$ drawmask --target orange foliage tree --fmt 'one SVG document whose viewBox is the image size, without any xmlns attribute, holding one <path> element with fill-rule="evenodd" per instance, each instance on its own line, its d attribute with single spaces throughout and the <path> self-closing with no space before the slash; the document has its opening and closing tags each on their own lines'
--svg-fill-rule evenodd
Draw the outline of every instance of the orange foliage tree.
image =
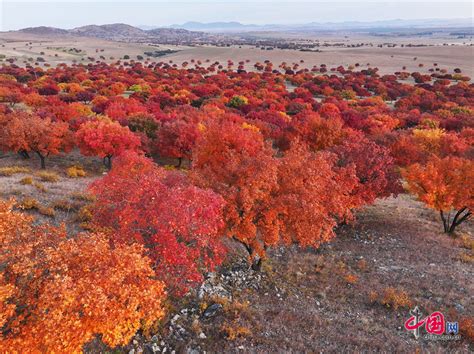
<svg viewBox="0 0 474 354">
<path fill-rule="evenodd" d="M 414 194 L 429 207 L 439 211 L 444 227 L 444 232 L 449 233 L 453 233 L 458 225 L 471 218 L 474 207 L 474 165 L 473 161 L 456 157 L 448 157 L 441 159 L 433 155 L 428 161 L 426 165 L 414 164 L 409 167 L 402 173 L 407 182 L 409 191 Z M 453 211 L 455 215 L 451 218 Z"/>
<path fill-rule="evenodd" d="M 193 157 L 193 175 L 199 185 L 212 189 L 223 196 L 227 203 L 224 210 L 227 235 L 244 244 L 250 256 L 254 269 L 259 269 L 267 248 L 274 245 L 295 243 L 305 246 L 316 246 L 332 237 L 334 227 L 338 221 L 349 218 L 354 199 L 351 194 L 358 182 L 353 167 L 343 168 L 335 168 L 335 154 L 313 154 L 305 147 L 296 143 L 283 158 L 276 157 L 270 146 L 265 143 L 262 136 L 254 126 L 245 123 L 241 125 L 225 120 L 219 123 L 215 122 L 209 123 L 197 143 Z"/>
<path fill-rule="evenodd" d="M 316 151 L 326 149 L 339 144 L 342 142 L 346 134 L 343 128 L 343 122 L 339 117 L 322 118 L 318 113 L 310 111 L 304 111 L 294 117 L 295 122 L 294 126 L 300 137 L 312 150 Z"/>
<path fill-rule="evenodd" d="M 261 134 L 255 129 L 248 129 L 243 126 L 225 119 L 221 122 L 213 121 L 208 124 L 200 137 L 194 150 L 193 161 L 194 178 L 199 186 L 212 189 L 223 197 L 226 202 L 224 209 L 224 216 L 226 223 L 227 234 L 244 245 L 251 256 L 264 254 L 263 246 L 274 244 L 279 239 L 274 230 L 276 215 L 272 209 L 272 195 L 277 191 L 278 163 L 273 157 L 273 152 L 270 146 L 265 143 Z"/>
<path fill-rule="evenodd" d="M 284 243 L 297 243 L 303 246 L 310 246 L 317 247 L 323 242 L 327 241 L 334 236 L 333 228 L 340 222 L 352 219 L 351 209 L 357 206 L 357 202 L 352 193 L 359 184 L 354 166 L 344 167 L 337 167 L 337 156 L 326 152 L 314 153 L 310 152 L 306 145 L 296 142 L 285 154 L 279 163 L 278 176 L 278 193 L 275 198 L 274 208 L 278 213 L 279 231 Z"/>
<path fill-rule="evenodd" d="M 0 149 L 7 151 L 12 151 L 22 153 L 27 155 L 29 151 L 37 154 L 41 161 L 41 168 L 45 169 L 45 158 L 50 155 L 55 155 L 63 152 L 67 152 L 73 147 L 73 139 L 67 123 L 50 121 L 50 119 L 43 119 L 35 115 L 31 115 L 23 112 L 18 112 L 0 116 Z"/>
<path fill-rule="evenodd" d="M 148 258 L 143 255 L 143 248 L 139 245 L 116 245 L 112 247 L 107 236 L 100 233 L 82 234 L 71 237 L 67 235 L 65 227 L 37 226 L 32 217 L 13 210 L 13 202 L 0 201 L 0 262 L 2 266 L 0 277 L 0 305 L 1 313 L 0 352 L 81 352 L 83 345 L 99 335 L 106 344 L 112 347 L 127 344 L 137 330 L 149 328 L 164 315 L 162 302 L 165 296 L 163 283 L 153 278 L 154 274 Z"/>
</svg>

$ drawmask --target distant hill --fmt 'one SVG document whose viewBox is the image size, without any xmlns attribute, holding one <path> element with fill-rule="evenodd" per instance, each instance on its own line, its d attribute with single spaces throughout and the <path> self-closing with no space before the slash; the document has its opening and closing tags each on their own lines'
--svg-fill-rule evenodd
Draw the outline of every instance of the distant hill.
<svg viewBox="0 0 474 354">
<path fill-rule="evenodd" d="M 365 22 L 352 21 L 348 22 L 331 22 L 321 23 L 315 22 L 304 24 L 269 24 L 265 25 L 245 24 L 238 22 L 213 22 L 209 23 L 193 22 L 187 22 L 181 25 L 176 25 L 154 28 L 150 26 L 135 27 L 130 25 L 120 23 L 100 25 L 90 25 L 79 27 L 69 30 L 51 27 L 31 27 L 20 30 L 20 32 L 46 36 L 63 36 L 67 35 L 88 37 L 120 41 L 175 43 L 203 43 L 221 38 L 230 33 L 241 33 L 273 31 L 287 32 L 313 32 L 336 31 L 370 32 L 375 31 L 382 32 L 391 32 L 403 29 L 411 29 L 415 30 L 437 28 L 463 29 L 463 33 L 472 29 L 474 25 L 471 18 L 456 19 L 394 20 Z"/>
<path fill-rule="evenodd" d="M 32 27 L 19 30 L 19 32 L 45 36 L 76 36 L 96 38 L 108 40 L 125 41 L 135 41 L 139 42 L 154 41 L 170 42 L 191 41 L 208 38 L 210 36 L 203 32 L 191 31 L 185 29 L 163 28 L 158 28 L 146 30 L 126 24 L 116 23 L 117 24 L 93 25 L 88 25 L 68 30 L 51 27 Z"/>
<path fill-rule="evenodd" d="M 391 20 L 364 22 L 355 21 L 339 22 L 314 22 L 303 24 L 267 24 L 263 25 L 249 24 L 243 24 L 239 22 L 213 22 L 209 23 L 193 22 L 187 22 L 180 25 L 176 24 L 167 27 L 170 28 L 180 28 L 189 30 L 211 32 L 237 32 L 260 31 L 293 31 L 316 30 L 361 30 L 379 28 L 395 29 L 406 28 L 440 28 L 473 27 L 473 22 L 472 18 L 465 18 L 461 19 L 437 19 L 407 20 L 397 19 Z"/>
<path fill-rule="evenodd" d="M 168 27 L 173 28 L 181 28 L 189 30 L 197 30 L 201 31 L 206 30 L 215 30 L 244 29 L 249 28 L 262 27 L 255 25 L 245 25 L 238 22 L 214 22 L 210 23 L 192 22 L 187 22 L 181 25 L 175 24 Z"/>
<path fill-rule="evenodd" d="M 187 41 L 210 37 L 206 33 L 194 31 L 190 31 L 185 29 L 161 28 L 149 30 L 145 32 L 150 36 L 161 38 L 165 38 L 170 41 L 175 40 L 189 40 Z"/>
<path fill-rule="evenodd" d="M 52 27 L 41 26 L 39 27 L 33 27 L 25 28 L 18 31 L 21 32 L 39 35 L 55 36 L 64 35 L 69 35 L 69 31 L 63 29 Z"/>
<path fill-rule="evenodd" d="M 180 28 L 188 30 L 196 31 L 215 32 L 231 32 L 248 31 L 257 30 L 268 27 L 268 25 L 262 26 L 250 24 L 244 24 L 237 22 L 213 22 L 209 23 L 193 22 L 187 22 L 181 25 L 175 24 L 167 27 L 176 29 Z"/>
<path fill-rule="evenodd" d="M 89 25 L 75 28 L 69 31 L 70 33 L 82 36 L 114 40 L 121 39 L 148 37 L 147 32 L 136 27 L 131 26 L 126 24 L 108 24 L 104 25 Z"/>
</svg>

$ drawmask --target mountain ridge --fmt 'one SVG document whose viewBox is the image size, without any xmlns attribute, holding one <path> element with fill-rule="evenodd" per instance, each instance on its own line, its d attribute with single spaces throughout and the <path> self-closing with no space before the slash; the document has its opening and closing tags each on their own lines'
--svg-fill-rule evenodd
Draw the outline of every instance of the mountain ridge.
<svg viewBox="0 0 474 354">
<path fill-rule="evenodd" d="M 178 40 L 183 38 L 187 40 L 205 37 L 206 33 L 195 31 L 190 31 L 185 29 L 163 28 L 156 28 L 148 30 L 122 23 L 114 23 L 112 24 L 97 25 L 93 24 L 78 27 L 67 30 L 55 27 L 41 26 L 24 28 L 17 31 L 8 31 L 11 32 L 18 32 L 36 35 L 59 36 L 75 36 L 95 38 L 107 40 L 126 41 L 142 41 L 153 40 L 158 38 L 165 41 L 170 40 Z"/>
<path fill-rule="evenodd" d="M 382 28 L 419 28 L 442 27 L 473 27 L 473 18 L 445 19 L 434 19 L 420 19 L 408 20 L 398 19 L 374 21 L 354 21 L 332 22 L 314 22 L 299 24 L 244 24 L 236 21 L 224 22 L 205 22 L 189 21 L 182 24 L 175 24 L 168 26 L 160 27 L 163 28 L 181 28 L 191 30 L 195 30 L 215 32 L 222 31 L 233 31 L 246 30 L 250 31 L 259 30 L 294 30 L 317 29 L 326 29 L 330 30 L 345 29 L 359 29 Z"/>
</svg>

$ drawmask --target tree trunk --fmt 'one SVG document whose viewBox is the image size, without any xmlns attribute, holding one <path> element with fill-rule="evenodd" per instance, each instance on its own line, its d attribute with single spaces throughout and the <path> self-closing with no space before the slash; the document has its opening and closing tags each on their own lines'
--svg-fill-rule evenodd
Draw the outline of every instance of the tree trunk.
<svg viewBox="0 0 474 354">
<path fill-rule="evenodd" d="M 448 231 L 450 234 L 454 232 L 456 227 L 466 220 L 470 218 L 472 214 L 465 206 L 464 208 L 460 209 L 456 214 Z M 463 215 L 461 215 L 465 212 L 467 212 Z"/>
<path fill-rule="evenodd" d="M 251 266 L 252 270 L 257 271 L 255 272 L 260 272 L 261 270 L 263 261 L 262 258 L 257 258 L 259 259 L 254 259 Z"/>
<path fill-rule="evenodd" d="M 46 169 L 45 162 L 45 156 L 43 156 L 40 152 L 36 152 L 40 159 L 41 163 L 41 169 Z"/>
<path fill-rule="evenodd" d="M 472 216 L 472 212 L 466 207 L 464 207 L 457 211 L 452 221 L 451 221 L 449 217 L 446 220 L 446 218 L 443 211 L 440 211 L 440 215 L 443 222 L 444 230 L 445 233 L 449 234 L 453 234 L 457 226 L 459 225 L 466 220 L 467 220 Z"/>
<path fill-rule="evenodd" d="M 249 254 L 251 261 L 251 269 L 257 272 L 260 272 L 262 267 L 263 261 L 264 260 L 260 257 L 256 258 L 254 255 L 254 251 L 252 247 L 246 244 L 239 241 L 240 242 L 243 244 Z"/>
<path fill-rule="evenodd" d="M 179 157 L 178 159 L 178 163 L 177 168 L 181 168 L 182 162 L 182 157 Z"/>
<path fill-rule="evenodd" d="M 444 215 L 444 213 L 441 209 L 440 214 L 440 216 L 443 223 L 444 232 L 447 233 L 448 233 L 448 223 Z"/>
<path fill-rule="evenodd" d="M 112 168 L 112 156 L 105 156 L 103 159 L 103 163 L 105 167 L 109 170 Z"/>
<path fill-rule="evenodd" d="M 24 159 L 29 159 L 30 157 L 27 151 L 22 149 L 23 150 L 21 150 L 18 152 L 20 156 Z"/>
</svg>

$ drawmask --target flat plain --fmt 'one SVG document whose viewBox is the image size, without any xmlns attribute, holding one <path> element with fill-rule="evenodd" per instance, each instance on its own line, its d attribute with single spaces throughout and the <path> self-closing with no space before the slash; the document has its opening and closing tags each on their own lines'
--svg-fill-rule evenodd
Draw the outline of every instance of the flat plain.
<svg viewBox="0 0 474 354">
<path fill-rule="evenodd" d="M 232 45 L 228 46 L 202 45 L 191 46 L 167 44 L 163 45 L 127 42 L 118 42 L 94 38 L 70 36 L 58 36 L 52 37 L 20 32 L 2 32 L 0 36 L 0 55 L 4 55 L 8 58 L 16 58 L 19 65 L 30 58 L 43 57 L 48 64 L 55 65 L 60 63 L 89 62 L 88 57 L 107 62 L 113 62 L 127 55 L 132 59 L 137 60 L 137 55 L 144 56 L 144 52 L 152 50 L 173 50 L 178 52 L 149 60 L 170 62 L 180 65 L 193 59 L 211 63 L 217 61 L 225 65 L 229 59 L 235 63 L 249 60 L 245 65 L 245 70 L 252 70 L 255 63 L 268 60 L 277 65 L 283 62 L 290 64 L 297 63 L 300 68 L 311 68 L 315 65 L 325 64 L 329 67 L 346 66 L 360 64 L 360 68 L 376 67 L 384 74 L 391 74 L 398 71 L 418 71 L 425 74 L 436 63 L 438 68 L 451 72 L 456 68 L 460 68 L 467 76 L 474 75 L 474 47 L 470 38 L 457 39 L 450 36 L 442 36 L 430 38 L 388 36 L 384 37 L 358 34 L 314 34 L 305 38 L 299 35 L 294 42 L 316 41 L 320 43 L 319 52 L 308 52 L 292 49 L 264 49 L 249 45 Z M 287 34 L 260 34 L 254 34 L 268 39 L 285 35 L 288 40 L 293 37 Z M 81 49 L 79 53 L 74 53 L 73 48 Z M 344 43 L 344 47 L 337 46 Z M 357 47 L 347 47 L 353 45 Z"/>
</svg>

